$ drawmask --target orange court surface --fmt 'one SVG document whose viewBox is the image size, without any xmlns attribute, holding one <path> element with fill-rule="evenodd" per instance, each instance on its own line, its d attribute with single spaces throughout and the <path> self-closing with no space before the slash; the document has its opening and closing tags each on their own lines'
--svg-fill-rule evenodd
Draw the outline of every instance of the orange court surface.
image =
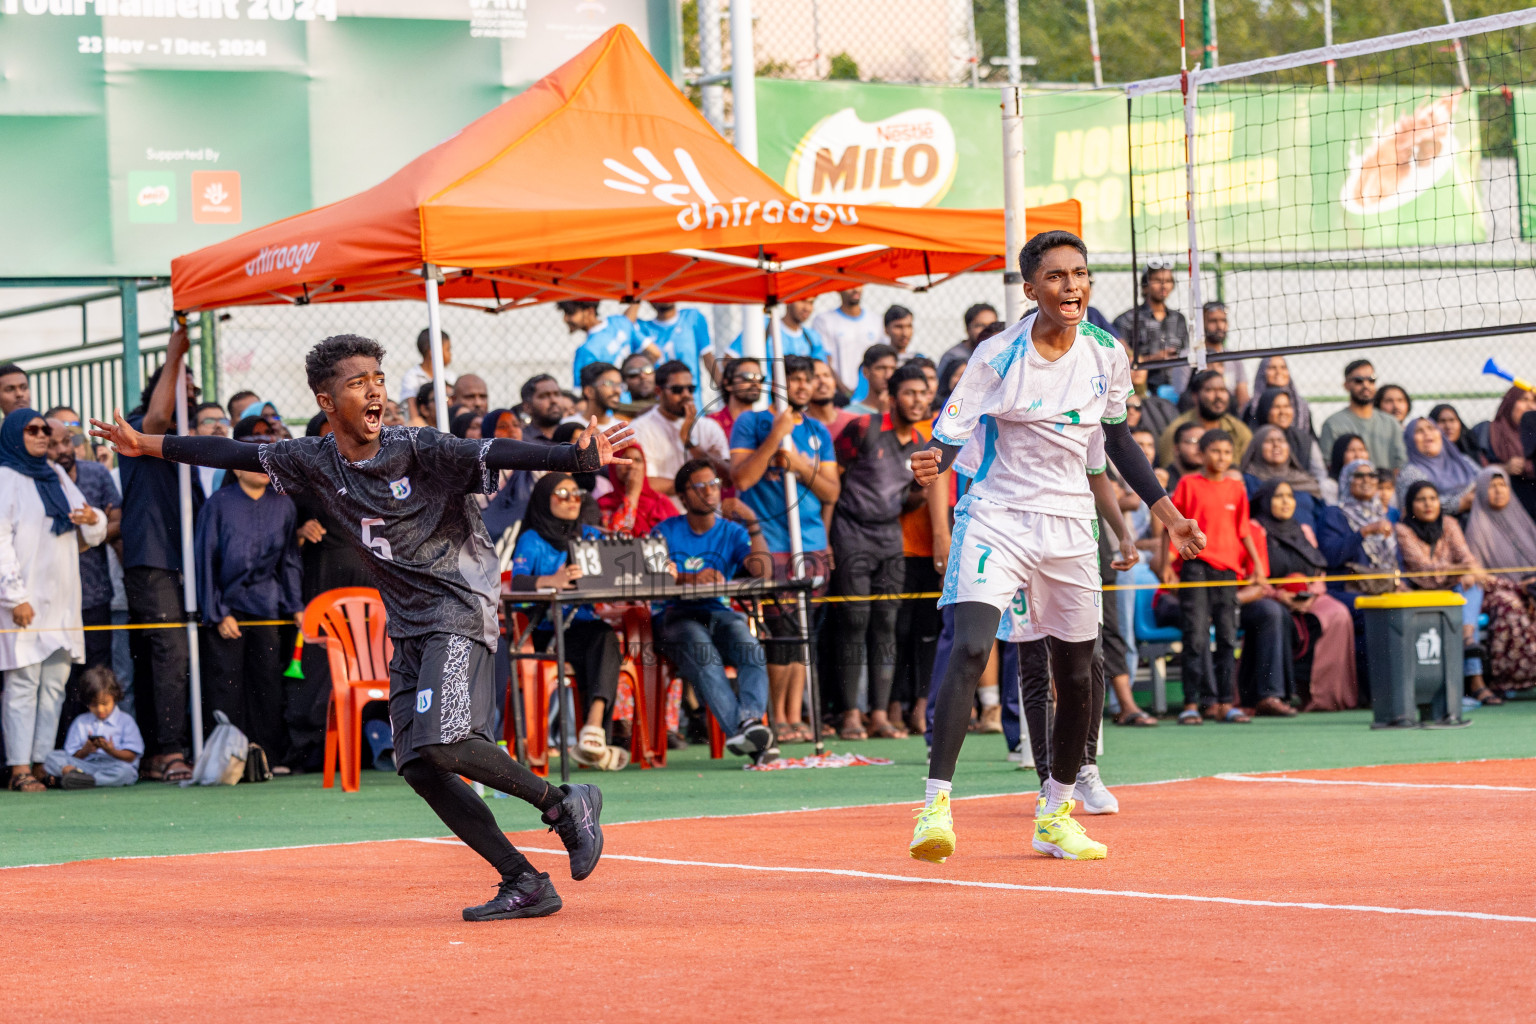
<svg viewBox="0 0 1536 1024">
<path fill-rule="evenodd" d="M 1536 939 L 1536 874 L 1520 851 L 1532 849 L 1536 761 L 1522 760 L 1228 776 L 1120 787 L 1121 814 L 1083 820 L 1111 854 L 1105 862 L 1047 860 L 1028 850 L 1028 794 L 956 801 L 957 854 L 941 867 L 907 857 L 908 809 L 895 805 L 609 825 L 604 860 L 589 881 L 571 882 L 552 835 L 536 831 L 512 836 L 555 880 L 566 907 L 552 918 L 470 925 L 459 920 L 459 907 L 485 899 L 494 883 L 482 861 L 455 840 L 432 838 L 230 853 L 93 861 L 0 870 L 0 920 L 30 954 L 14 958 L 0 985 L 6 1022 L 54 1020 L 64 1006 L 95 1022 L 210 1020 L 312 1021 L 485 1019 L 714 1021 L 820 1018 L 843 1021 L 1024 1019 L 1051 1002 L 1051 1017 L 1087 1021 L 1531 1020 L 1536 1000 L 1527 954 Z"/>
</svg>

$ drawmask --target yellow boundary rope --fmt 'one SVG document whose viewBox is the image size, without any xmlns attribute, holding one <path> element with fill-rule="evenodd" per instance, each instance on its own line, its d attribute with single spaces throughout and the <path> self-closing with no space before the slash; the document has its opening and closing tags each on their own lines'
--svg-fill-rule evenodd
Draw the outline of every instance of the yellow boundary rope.
<svg viewBox="0 0 1536 1024">
<path fill-rule="evenodd" d="M 1367 573 L 1306 577 L 1306 582 L 1346 582 L 1376 580 L 1402 580 L 1425 577 L 1467 575 L 1443 570 L 1425 570 L 1413 572 Z M 1242 578 L 1232 581 L 1209 581 L 1118 585 L 1112 584 L 1101 587 L 1104 592 L 1166 589 L 1170 590 L 1219 587 L 1238 587 L 1250 585 L 1249 579 Z M 812 598 L 812 603 L 850 603 L 876 601 L 936 599 L 942 596 L 940 592 L 922 592 L 885 595 L 825 596 Z M 87 631 L 166 629 L 185 629 L 187 622 L 137 623 L 75 627 Z M 1489 575 L 1516 574 L 1536 574 L 1536 565 L 1498 569 L 1485 569 L 1480 572 Z M 277 626 L 293 625 L 293 619 L 238 621 L 237 625 L 244 627 Z M 52 631 L 40 629 L 14 629 L 0 629 L 0 635 Z M 1299 582 L 1296 577 L 1267 578 L 1266 583 L 1276 585 Z"/>
<path fill-rule="evenodd" d="M 1456 577 L 1468 574 L 1436 570 L 1424 570 L 1412 572 L 1367 573 L 1306 577 L 1306 582 L 1345 582 L 1375 580 L 1403 580 L 1416 578 L 1445 576 Z M 1222 587 L 1243 587 L 1251 584 L 1245 577 L 1230 581 L 1207 581 L 1163 583 L 1119 584 L 1103 585 L 1102 590 L 1106 592 L 1167 589 L 1171 590 Z M 942 595 L 938 592 L 886 595 L 826 596 L 811 598 L 814 603 L 847 603 L 873 601 L 919 599 L 937 599 Z M 1479 571 L 1488 575 L 1536 573 L 1536 566 L 1486 569 Z M 1266 583 L 1277 585 L 1299 582 L 1296 577 L 1267 578 Z"/>
</svg>

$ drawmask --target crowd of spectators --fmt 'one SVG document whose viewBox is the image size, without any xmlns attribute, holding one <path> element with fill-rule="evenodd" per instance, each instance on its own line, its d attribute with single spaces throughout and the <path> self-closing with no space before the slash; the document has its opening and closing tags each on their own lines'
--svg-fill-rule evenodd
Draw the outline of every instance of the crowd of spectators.
<svg viewBox="0 0 1536 1024">
<path fill-rule="evenodd" d="M 897 738 L 926 730 L 931 682 L 943 671 L 946 619 L 932 598 L 879 599 L 939 590 L 950 546 L 952 508 L 981 468 L 962 461 L 927 490 L 915 487 L 909 460 L 980 341 L 1005 327 L 991 305 L 971 305 L 951 342 L 909 309 L 865 306 L 859 287 L 838 293 L 838 304 L 815 316 L 811 299 L 786 304 L 776 325 L 784 360 L 778 381 L 736 338 L 717 361 L 708 323 L 696 310 L 637 305 L 603 316 L 594 301 L 558 304 L 566 326 L 579 340 L 568 381 L 540 373 L 518 385 L 455 372 L 444 333 L 442 382 L 452 434 L 465 439 L 505 437 L 559 444 L 592 419 L 633 424 L 626 463 L 599 474 L 502 473 L 476 498 L 513 590 L 569 586 L 582 574 L 568 552 L 575 538 L 655 535 L 666 542 L 678 580 L 783 579 L 803 571 L 821 594 L 877 600 L 814 604 L 822 707 L 808 708 L 807 666 L 794 607 L 769 603 L 756 623 L 721 599 L 672 603 L 653 611 L 653 637 L 682 683 L 669 693 L 669 745 L 685 745 L 704 736 L 707 710 L 727 733 L 732 753 L 760 761 L 822 733 L 847 739 Z M 1359 595 L 1409 588 L 1453 588 L 1465 596 L 1465 672 L 1469 705 L 1500 703 L 1510 692 L 1536 686 L 1536 607 L 1526 577 L 1536 567 L 1536 396 L 1512 388 L 1490 422 L 1468 425 L 1450 404 L 1417 415 L 1400 385 L 1379 384 L 1372 364 L 1362 358 L 1342 369 L 1345 406 L 1318 424 L 1284 357 L 1264 358 L 1250 380 L 1240 360 L 1222 358 L 1229 328 L 1227 309 L 1209 302 L 1202 312 L 1211 369 L 1191 373 L 1184 363 L 1134 370 L 1127 420 L 1178 507 L 1197 520 L 1210 543 L 1196 560 L 1180 563 L 1139 501 L 1111 472 L 1102 498 L 1121 513 L 1143 564 L 1116 574 L 1121 516 L 1106 515 L 1101 565 L 1106 581 L 1164 583 L 1151 603 L 1149 627 L 1177 627 L 1185 702 L 1178 723 L 1239 722 L 1358 706 L 1368 700 Z M 4 670 L 3 725 L 10 789 L 123 785 L 191 778 L 187 631 L 177 628 L 81 632 L 80 627 L 130 622 L 152 627 L 183 622 L 181 521 L 176 466 L 92 449 L 72 408 L 33 412 L 25 372 L 0 365 L 0 669 Z M 327 665 L 314 647 L 304 649 L 301 674 L 284 672 L 304 605 L 326 589 L 369 584 L 348 530 L 303 496 L 277 494 L 262 473 L 197 470 L 192 474 L 204 728 L 217 710 L 261 745 L 277 773 L 312 770 L 321 762 L 328 701 Z M 579 696 L 574 756 L 583 765 L 617 771 L 626 765 L 634 699 L 620 683 L 622 647 L 600 610 L 584 606 L 568 628 L 566 649 Z M 191 430 L 261 444 L 291 435 L 275 404 L 246 391 L 206 402 L 174 347 L 128 422 L 160 434 L 176 430 L 175 378 L 184 374 Z M 1170 266 L 1149 262 L 1141 278 L 1141 303 L 1111 321 L 1091 307 L 1089 319 L 1118 337 L 1137 362 L 1182 360 L 1190 326 L 1167 302 L 1174 285 Z M 1106 600 L 1103 674 L 1114 721 L 1154 727 L 1159 720 L 1136 705 L 1136 605 L 1128 591 Z M 1004 735 L 1020 757 L 1019 691 L 1011 684 L 1042 672 L 1033 653 L 1002 640 L 980 688 L 973 728 Z M 436 387 L 426 331 L 384 415 L 384 426 L 436 425 Z M 365 716 L 376 767 L 390 766 L 382 711 Z M 802 556 L 792 564 L 790 522 L 797 524 Z M 319 435 L 330 428 L 317 414 L 302 430 Z M 548 624 L 532 631 L 535 647 L 548 648 Z M 796 480 L 799 501 L 785 504 L 786 476 Z M 701 406 L 701 384 L 720 397 Z"/>
</svg>

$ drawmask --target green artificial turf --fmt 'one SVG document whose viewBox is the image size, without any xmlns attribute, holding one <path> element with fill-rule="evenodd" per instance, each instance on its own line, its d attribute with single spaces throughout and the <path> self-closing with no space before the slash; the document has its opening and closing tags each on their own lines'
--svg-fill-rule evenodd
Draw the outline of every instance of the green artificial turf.
<svg viewBox="0 0 1536 1024">
<path fill-rule="evenodd" d="M 441 835 L 447 830 L 397 776 L 366 770 L 359 794 L 322 790 L 319 774 L 235 787 L 187 788 L 145 782 L 128 789 L 22 794 L 0 792 L 0 867 L 107 857 L 186 853 Z M 1473 726 L 1459 730 L 1371 731 L 1369 711 L 1303 715 L 1290 720 L 1260 719 L 1250 725 L 1178 726 L 1168 719 L 1155 729 L 1117 728 L 1106 721 L 1102 770 L 1109 785 L 1204 776 L 1219 772 L 1258 771 L 1531 756 L 1536 731 L 1536 699 L 1472 712 Z M 921 737 L 902 741 L 832 742 L 830 748 L 893 758 L 894 766 L 761 773 L 741 771 L 739 759 L 709 760 L 706 746 L 672 753 L 665 769 L 614 774 L 578 773 L 579 780 L 600 783 L 605 795 L 605 820 L 613 822 L 920 800 L 927 761 Z M 956 796 L 1026 791 L 1036 786 L 1035 776 L 1007 763 L 1001 736 L 971 736 L 966 742 L 955 786 Z M 536 811 L 517 800 L 495 799 L 490 804 L 507 830 L 539 828 Z M 805 754 L 809 746 L 787 747 L 788 757 Z"/>
</svg>

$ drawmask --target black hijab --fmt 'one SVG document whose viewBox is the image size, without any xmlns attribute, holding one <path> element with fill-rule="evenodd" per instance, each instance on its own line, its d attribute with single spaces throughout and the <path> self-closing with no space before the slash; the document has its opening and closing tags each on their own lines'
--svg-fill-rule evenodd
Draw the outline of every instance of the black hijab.
<svg viewBox="0 0 1536 1024">
<path fill-rule="evenodd" d="M 1338 479 L 1346 464 L 1345 452 L 1351 440 L 1363 440 L 1358 434 L 1347 433 L 1338 436 L 1335 440 L 1330 454 L 1328 467 L 1330 479 Z"/>
<path fill-rule="evenodd" d="M 535 485 L 529 498 L 523 522 L 524 529 L 534 531 L 557 551 L 568 551 L 570 542 L 579 538 L 581 525 L 580 520 L 564 520 L 555 516 L 551 510 L 551 503 L 554 491 L 562 484 L 578 486 L 572 477 L 563 473 L 551 472 L 543 476 Z"/>
<path fill-rule="evenodd" d="M 1280 479 L 1272 479 L 1264 483 L 1256 493 L 1251 506 L 1254 512 L 1254 519 L 1265 529 L 1271 577 L 1282 577 L 1298 573 L 1309 577 L 1327 569 L 1326 560 L 1319 550 L 1309 541 L 1295 515 L 1283 520 L 1275 518 L 1272 512 L 1272 502 L 1278 487 L 1287 482 Z"/>
<path fill-rule="evenodd" d="M 1442 514 L 1432 521 L 1421 520 L 1414 515 L 1413 506 L 1418 494 L 1425 489 L 1435 490 L 1439 494 L 1433 483 L 1427 480 L 1421 480 L 1410 485 L 1403 500 L 1401 511 L 1401 523 L 1408 525 L 1417 537 L 1432 548 L 1440 541 L 1443 535 L 1444 508 L 1440 509 Z"/>
<path fill-rule="evenodd" d="M 1470 429 L 1454 407 L 1448 403 L 1442 403 L 1432 408 L 1427 418 L 1438 427 L 1441 414 L 1445 411 L 1449 411 L 1456 416 L 1461 426 L 1458 438 L 1452 445 L 1472 461 L 1475 466 L 1481 466 L 1482 459 L 1478 444 Z"/>
<path fill-rule="evenodd" d="M 1298 411 L 1290 428 L 1283 428 L 1295 459 L 1304 470 L 1312 473 L 1311 455 L 1316 439 L 1304 423 Z M 1262 392 L 1256 406 L 1254 428 L 1270 424 L 1269 416 L 1274 403 L 1281 394 L 1285 395 L 1291 401 L 1294 411 L 1296 407 L 1296 400 L 1288 389 L 1271 387 Z"/>
<path fill-rule="evenodd" d="M 450 423 L 450 433 L 457 438 L 466 439 L 468 430 L 471 424 L 479 418 L 473 410 L 466 410 L 455 415 Z"/>
</svg>

